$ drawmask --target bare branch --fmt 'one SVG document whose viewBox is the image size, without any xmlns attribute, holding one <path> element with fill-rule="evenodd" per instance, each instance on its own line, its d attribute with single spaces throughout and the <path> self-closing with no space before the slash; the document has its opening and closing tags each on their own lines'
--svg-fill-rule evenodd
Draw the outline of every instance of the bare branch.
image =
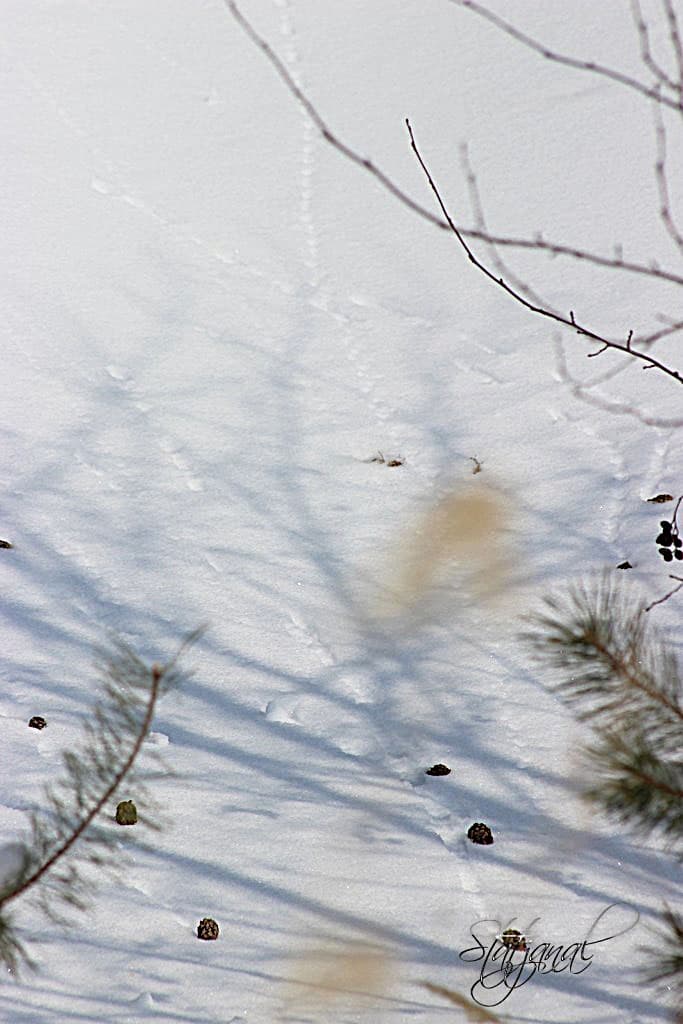
<svg viewBox="0 0 683 1024">
<path fill-rule="evenodd" d="M 290 93 L 301 105 L 313 124 L 317 127 L 325 141 L 353 163 L 371 175 L 392 195 L 400 202 L 423 219 L 442 230 L 450 230 L 449 224 L 413 199 L 370 159 L 363 156 L 336 135 L 324 120 L 315 106 L 296 83 L 284 64 L 263 37 L 259 35 L 237 6 L 235 0 L 224 0 L 226 7 L 250 39 L 264 54 L 276 71 Z M 592 263 L 598 266 L 646 276 L 683 286 L 683 274 L 631 260 L 624 260 L 620 246 L 614 257 L 607 257 L 570 245 L 543 240 L 537 237 L 533 239 L 515 238 L 490 234 L 488 231 L 458 227 L 464 237 L 498 246 L 546 252 L 550 256 L 561 256 Z"/>
<path fill-rule="evenodd" d="M 444 218 L 440 218 L 416 202 L 371 160 L 361 155 L 334 134 L 313 104 L 297 84 L 283 62 L 242 13 L 234 0 L 224 0 L 227 9 L 254 44 L 258 46 L 275 69 L 289 91 L 299 103 L 325 140 L 345 157 L 370 174 L 389 192 L 405 206 L 435 226 L 454 232 L 470 260 L 481 272 L 529 310 L 572 328 L 579 334 L 598 342 L 601 346 L 620 351 L 643 362 L 646 368 L 657 368 L 681 384 L 683 379 L 679 373 L 642 351 L 633 348 L 631 333 L 626 344 L 607 338 L 576 322 L 573 315 L 568 318 L 550 308 L 525 284 L 502 270 L 505 266 L 497 252 L 494 257 L 500 271 L 497 277 L 477 259 L 465 239 L 481 240 L 492 246 L 505 246 L 530 249 L 587 261 L 606 267 L 645 275 L 683 285 L 683 276 L 656 267 L 623 260 L 620 248 L 614 257 L 607 258 L 573 247 L 547 242 L 540 238 L 534 240 L 503 238 L 491 235 L 484 224 L 473 230 L 457 227 L 444 205 L 433 181 L 417 150 L 410 126 L 407 122 L 413 149 L 439 202 Z M 646 346 L 682 327 L 683 323 L 636 339 L 639 345 Z M 479 5 L 463 0 L 463 4 L 481 13 L 486 10 Z M 664 101 L 657 90 L 650 90 L 647 94 Z M 586 70 L 594 70 L 594 66 L 578 64 Z M 516 282 L 517 288 L 506 282 L 505 277 Z"/>
<path fill-rule="evenodd" d="M 683 101 L 674 100 L 665 95 L 660 95 L 659 85 L 652 87 L 616 69 L 607 67 L 598 63 L 575 58 L 558 53 L 539 41 L 521 31 L 501 17 L 474 0 L 450 0 L 454 5 L 470 10 L 496 27 L 510 37 L 550 61 L 578 70 L 595 74 L 606 78 L 635 91 L 651 99 L 657 99 L 663 104 L 676 110 L 680 113 L 683 108 Z"/>
<path fill-rule="evenodd" d="M 639 39 L 642 61 L 662 86 L 669 88 L 677 94 L 681 88 L 654 59 L 649 45 L 649 29 L 638 0 L 631 0 L 631 9 L 634 22 Z"/>
<path fill-rule="evenodd" d="M 241 12 L 234 0 L 224 0 L 229 11 L 251 40 L 260 48 L 279 75 L 288 89 L 301 105 L 313 123 L 318 129 L 325 140 L 353 163 L 361 167 L 377 179 L 384 188 L 415 213 L 444 230 L 448 226 L 441 222 L 439 218 L 416 202 L 368 158 L 362 156 L 338 138 L 329 128 L 317 110 L 297 84 L 282 61 L 269 45 L 257 32 Z"/>
<path fill-rule="evenodd" d="M 486 223 L 483 206 L 476 176 L 470 162 L 467 144 L 463 143 L 460 148 L 461 164 L 468 187 L 476 228 L 482 236 L 486 236 L 491 256 L 491 261 L 499 278 L 504 278 L 521 294 L 528 300 L 538 306 L 550 307 L 548 303 L 524 281 L 514 273 L 499 254 L 496 242 L 492 240 Z"/>
<path fill-rule="evenodd" d="M 659 195 L 660 207 L 660 216 L 666 230 L 683 256 L 683 237 L 677 225 L 672 211 L 668 185 L 666 128 L 660 105 L 654 102 L 653 107 L 653 114 L 655 127 L 656 147 L 655 176 Z"/>
<path fill-rule="evenodd" d="M 683 108 L 683 48 L 677 15 L 671 0 L 662 0 L 663 6 L 669 25 L 670 37 L 678 69 L 679 76 L 678 85 L 679 103 Z"/>
<path fill-rule="evenodd" d="M 645 363 L 648 368 L 656 368 L 683 385 L 683 378 L 680 373 L 646 353 L 636 351 L 629 340 L 629 345 L 608 339 L 576 321 L 572 312 L 566 317 L 531 301 L 505 281 L 503 277 L 498 277 L 476 257 L 462 233 L 454 223 L 430 172 L 417 146 L 410 122 L 406 118 L 406 123 L 412 149 L 436 198 L 438 204 L 450 228 L 472 264 L 491 281 L 508 294 L 511 298 L 531 312 L 552 320 L 572 329 L 577 333 L 598 342 L 606 347 L 623 352 Z"/>
<path fill-rule="evenodd" d="M 597 382 L 586 384 L 577 380 L 570 374 L 559 335 L 553 335 L 556 347 L 556 369 L 560 381 L 570 387 L 573 395 L 577 398 L 604 411 L 618 415 L 628 415 L 648 426 L 668 428 L 678 428 L 683 426 L 683 419 L 665 419 L 649 416 L 636 407 L 626 403 L 609 400 L 591 393 L 591 389 Z"/>
<path fill-rule="evenodd" d="M 683 276 L 673 271 L 666 270 L 656 266 L 623 259 L 621 247 L 617 247 L 617 253 L 612 257 L 605 257 L 577 247 L 547 241 L 541 238 L 525 239 L 496 236 L 488 233 L 470 229 L 461 229 L 464 236 L 470 238 L 487 242 L 498 246 L 534 250 L 547 253 L 552 256 L 567 256 L 579 261 L 585 261 L 603 267 L 647 276 L 679 285 L 683 285 Z"/>
<path fill-rule="evenodd" d="M 656 606 L 666 602 L 683 588 L 683 578 L 669 574 L 670 579 L 679 581 L 677 586 L 671 590 L 661 598 L 652 602 L 643 609 L 647 612 Z"/>
</svg>

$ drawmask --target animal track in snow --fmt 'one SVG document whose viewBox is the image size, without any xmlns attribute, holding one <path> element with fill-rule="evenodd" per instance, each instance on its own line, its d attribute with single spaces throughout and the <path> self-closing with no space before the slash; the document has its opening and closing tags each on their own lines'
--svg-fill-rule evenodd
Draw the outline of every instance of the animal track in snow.
<svg viewBox="0 0 683 1024">
<path fill-rule="evenodd" d="M 321 275 L 318 234 L 313 214 L 313 183 L 318 132 L 306 113 L 301 110 L 301 141 L 300 193 L 299 216 L 306 247 L 305 263 L 309 277 L 309 282 L 312 287 L 317 287 Z M 290 0 L 274 0 L 275 6 L 280 11 L 280 32 L 284 39 L 283 56 L 289 72 L 297 86 L 305 90 L 296 37 L 296 29 L 293 17 Z"/>
<path fill-rule="evenodd" d="M 119 390 L 124 399 L 131 402 L 139 417 L 145 425 L 146 430 L 162 454 L 179 472 L 182 476 L 188 489 L 196 492 L 204 490 L 202 480 L 192 471 L 192 467 L 180 452 L 177 444 L 169 438 L 158 433 L 151 422 L 152 407 L 140 395 L 132 373 L 125 368 L 117 365 L 110 365 L 106 367 L 106 372 Z"/>
<path fill-rule="evenodd" d="M 321 664 L 328 666 L 335 664 L 335 659 L 332 653 L 326 645 L 322 643 L 318 635 L 306 624 L 301 616 L 296 612 L 289 611 L 290 624 L 287 629 L 297 641 L 306 646 L 313 649 L 320 659 Z"/>
<path fill-rule="evenodd" d="M 296 714 L 296 710 L 299 699 L 299 694 L 295 693 L 283 697 L 279 697 L 269 701 L 264 711 L 265 717 L 270 721 L 288 724 L 300 724 Z"/>
</svg>

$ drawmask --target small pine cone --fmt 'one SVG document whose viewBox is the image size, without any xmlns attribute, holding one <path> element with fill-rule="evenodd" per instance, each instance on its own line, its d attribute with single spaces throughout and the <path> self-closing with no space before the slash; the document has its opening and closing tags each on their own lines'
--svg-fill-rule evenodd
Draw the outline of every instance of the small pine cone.
<svg viewBox="0 0 683 1024">
<path fill-rule="evenodd" d="M 200 939 L 207 940 L 214 940 L 218 938 L 219 932 L 219 927 L 216 921 L 210 918 L 203 918 L 199 923 L 197 927 L 197 935 Z"/>
<path fill-rule="evenodd" d="M 46 727 L 46 720 L 41 716 L 32 716 L 28 723 L 29 727 L 40 730 Z"/>
<path fill-rule="evenodd" d="M 494 842 L 491 830 L 485 823 L 475 822 L 469 827 L 467 834 L 468 838 L 474 843 L 484 845 L 489 845 Z"/>
<path fill-rule="evenodd" d="M 526 938 L 518 929 L 506 929 L 499 938 L 503 945 L 516 951 L 524 951 L 527 949 Z"/>
<path fill-rule="evenodd" d="M 450 774 L 451 770 L 444 764 L 438 763 L 427 769 L 425 773 L 431 776 L 442 776 Z"/>
<path fill-rule="evenodd" d="M 137 810 L 136 806 L 132 800 L 120 801 L 117 806 L 115 820 L 120 825 L 133 825 L 137 823 L 138 819 Z"/>
</svg>

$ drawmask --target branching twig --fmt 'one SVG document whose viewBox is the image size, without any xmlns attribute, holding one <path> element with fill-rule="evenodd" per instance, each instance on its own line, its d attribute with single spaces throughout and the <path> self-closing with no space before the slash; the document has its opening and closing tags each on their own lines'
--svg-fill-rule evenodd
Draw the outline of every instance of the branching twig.
<svg viewBox="0 0 683 1024">
<path fill-rule="evenodd" d="M 662 86 L 670 89 L 675 93 L 680 92 L 680 87 L 654 59 L 649 44 L 649 29 L 638 0 L 631 0 L 632 17 L 638 34 L 643 64 L 647 67 Z"/>
<path fill-rule="evenodd" d="M 462 144 L 460 148 L 461 164 L 467 185 L 477 230 L 483 235 L 489 235 L 482 201 L 476 176 L 470 162 L 467 144 Z M 521 294 L 532 303 L 539 306 L 547 304 L 543 298 L 518 276 L 514 274 L 500 255 L 496 243 L 490 239 L 488 243 L 492 264 L 499 277 L 504 277 Z"/>
<path fill-rule="evenodd" d="M 610 340 L 578 322 L 570 310 L 569 318 L 538 305 L 528 299 L 505 281 L 502 277 L 498 277 L 478 259 L 452 218 L 429 170 L 417 146 L 410 121 L 405 119 L 412 149 L 436 198 L 438 204 L 449 226 L 472 264 L 491 281 L 505 292 L 513 299 L 531 312 L 552 320 L 570 328 L 580 335 L 591 339 L 611 349 L 618 350 L 643 362 L 647 368 L 655 367 L 683 385 L 683 376 L 677 371 L 646 353 L 639 352 L 632 347 L 632 343 L 621 343 Z"/>
<path fill-rule="evenodd" d="M 604 398 L 591 392 L 591 388 L 609 378 L 611 374 L 606 374 L 601 378 L 588 383 L 582 382 L 573 377 L 568 369 L 563 347 L 559 335 L 554 335 L 553 339 L 556 347 L 556 365 L 558 377 L 562 383 L 569 385 L 574 396 L 590 405 L 612 414 L 630 416 L 649 426 L 672 429 L 683 427 L 683 419 L 666 419 L 645 414 L 642 410 L 628 403 Z"/>
<path fill-rule="evenodd" d="M 471 230 L 457 226 L 448 212 L 418 151 L 408 122 L 412 147 L 436 196 L 444 216 L 440 218 L 413 199 L 370 159 L 361 155 L 333 132 L 309 98 L 298 85 L 284 63 L 243 14 L 234 0 L 224 0 L 227 9 L 249 38 L 264 54 L 288 89 L 327 142 L 345 157 L 371 175 L 391 194 L 410 210 L 437 227 L 454 232 L 473 264 L 493 282 L 532 312 L 551 319 L 598 343 L 603 351 L 608 348 L 622 353 L 641 362 L 644 369 L 656 368 L 681 384 L 683 379 L 679 372 L 649 355 L 645 350 L 655 342 L 683 328 L 683 321 L 671 324 L 660 330 L 634 338 L 631 330 L 625 342 L 606 338 L 576 321 L 572 311 L 567 317 L 549 308 L 522 281 L 517 288 L 508 283 L 517 279 L 501 273 L 497 276 L 475 257 L 465 239 L 483 241 L 492 246 L 505 246 L 541 252 L 554 256 L 565 256 L 607 268 L 646 276 L 683 286 L 683 276 L 655 265 L 624 260 L 620 246 L 613 257 L 604 257 L 580 248 L 547 241 L 539 237 L 532 240 L 496 236 L 489 233 L 484 223 Z M 469 0 L 451 0 L 473 10 L 545 56 L 558 59 L 582 70 L 601 73 L 664 103 L 660 85 L 650 89 L 630 77 L 590 63 L 561 58 L 480 5 Z M 619 411 L 633 413 L 631 407 L 622 407 Z M 656 425 L 678 425 L 663 420 Z M 495 260 L 502 265 L 500 255 L 494 254 Z"/>
<path fill-rule="evenodd" d="M 656 606 L 666 602 L 683 588 L 683 578 L 669 574 L 670 579 L 679 581 L 677 586 L 671 590 L 661 598 L 656 600 L 645 606 L 644 610 L 648 612 Z"/>
<path fill-rule="evenodd" d="M 657 99 L 659 95 L 659 84 L 653 87 L 649 86 L 635 78 L 620 71 L 595 62 L 571 57 L 557 52 L 518 29 L 506 20 L 474 0 L 449 0 L 453 4 L 471 11 L 492 24 L 511 38 L 548 60 L 583 72 L 587 72 L 604 77 L 639 93 L 651 99 Z M 679 99 L 674 100 L 663 94 L 660 98 L 661 103 L 680 112 L 683 108 L 683 102 Z"/>
<path fill-rule="evenodd" d="M 441 230 L 450 230 L 449 224 L 412 198 L 375 163 L 355 150 L 332 131 L 310 99 L 297 84 L 285 65 L 265 39 L 254 28 L 239 8 L 235 0 L 223 0 L 236 21 L 256 46 L 260 49 L 276 71 L 290 93 L 302 106 L 307 115 L 320 132 L 325 141 L 353 163 L 371 175 L 391 194 L 411 211 Z M 474 228 L 458 227 L 464 237 L 498 246 L 542 252 L 555 257 L 559 256 L 587 262 L 606 268 L 645 276 L 683 286 L 683 276 L 675 271 L 652 266 L 643 262 L 624 260 L 620 246 L 616 255 L 611 258 L 574 246 L 538 238 L 519 238 L 497 235 Z"/>
</svg>

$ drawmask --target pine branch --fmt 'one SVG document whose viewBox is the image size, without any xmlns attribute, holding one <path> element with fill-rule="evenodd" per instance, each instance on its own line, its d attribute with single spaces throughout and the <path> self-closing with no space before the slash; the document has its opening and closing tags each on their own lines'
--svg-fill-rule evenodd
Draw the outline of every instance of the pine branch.
<svg viewBox="0 0 683 1024">
<path fill-rule="evenodd" d="M 555 689 L 570 704 L 582 706 L 578 716 L 583 720 L 612 715 L 616 711 L 646 713 L 657 710 L 657 739 L 673 734 L 679 743 L 683 726 L 683 710 L 680 676 L 675 655 L 661 643 L 645 616 L 645 608 L 641 602 L 628 597 L 607 572 L 596 584 L 579 583 L 571 587 L 566 596 L 544 598 L 545 612 L 532 617 L 533 629 L 525 635 L 545 663 L 564 672 L 566 678 Z"/>
<path fill-rule="evenodd" d="M 562 671 L 563 680 L 549 688 L 578 710 L 579 719 L 591 721 L 597 738 L 585 748 L 595 780 L 583 795 L 612 817 L 645 833 L 659 832 L 676 847 L 683 838 L 683 714 L 681 681 L 675 655 L 663 645 L 652 629 L 643 603 L 628 598 L 607 572 L 595 585 L 577 584 L 562 598 L 545 598 L 545 612 L 532 618 L 532 628 L 526 635 L 538 658 L 549 667 Z M 646 981 L 659 984 L 670 996 L 673 992 L 672 1006 L 678 1007 L 677 1024 L 683 1023 L 683 920 L 666 906 L 664 918 L 666 929 L 655 948 L 649 949 L 650 961 Z"/>
<path fill-rule="evenodd" d="M 63 752 L 64 773 L 59 781 L 45 787 L 45 807 L 31 815 L 29 840 L 20 847 L 19 864 L 9 876 L 0 880 L 0 958 L 14 974 L 22 963 L 33 966 L 6 912 L 7 905 L 30 892 L 35 895 L 43 912 L 53 919 L 68 923 L 56 910 L 56 902 L 81 910 L 90 905 L 93 890 L 92 871 L 83 873 L 86 865 L 101 871 L 115 870 L 119 857 L 111 833 L 97 826 L 96 820 L 124 781 L 132 781 L 134 766 L 151 726 L 159 697 L 180 681 L 178 662 L 181 655 L 204 631 L 200 628 L 188 636 L 172 659 L 164 665 L 147 666 L 126 644 L 119 642 L 101 659 L 100 670 L 103 677 L 103 694 L 94 707 L 91 720 L 86 723 L 80 750 Z M 141 780 L 135 777 L 136 797 L 145 803 L 145 823 L 154 826 L 152 802 Z"/>
<path fill-rule="evenodd" d="M 644 972 L 645 983 L 653 984 L 666 993 L 673 1005 L 677 1007 L 676 1024 L 683 1024 L 683 917 L 665 904 L 663 918 L 664 928 L 654 932 L 657 940 L 657 946 L 642 947 L 642 951 L 648 955 L 649 963 Z"/>
<path fill-rule="evenodd" d="M 586 791 L 586 797 L 602 806 L 608 814 L 647 833 L 656 829 L 675 843 L 683 839 L 683 710 L 681 679 L 675 655 L 658 638 L 646 616 L 643 603 L 628 598 L 612 576 L 605 574 L 595 585 L 577 584 L 562 598 L 545 598 L 545 611 L 531 618 L 532 628 L 525 635 L 542 663 L 563 673 L 561 681 L 548 687 L 576 710 L 579 718 L 592 723 L 597 741 L 586 748 L 597 782 Z"/>
<path fill-rule="evenodd" d="M 649 739 L 639 720 L 635 720 L 632 728 L 622 722 L 620 730 L 603 731 L 598 742 L 586 748 L 599 781 L 585 792 L 587 798 L 604 807 L 609 814 L 626 825 L 636 816 L 641 826 L 650 830 L 659 830 L 665 836 L 675 841 L 683 836 L 683 761 L 663 760 Z"/>
</svg>

